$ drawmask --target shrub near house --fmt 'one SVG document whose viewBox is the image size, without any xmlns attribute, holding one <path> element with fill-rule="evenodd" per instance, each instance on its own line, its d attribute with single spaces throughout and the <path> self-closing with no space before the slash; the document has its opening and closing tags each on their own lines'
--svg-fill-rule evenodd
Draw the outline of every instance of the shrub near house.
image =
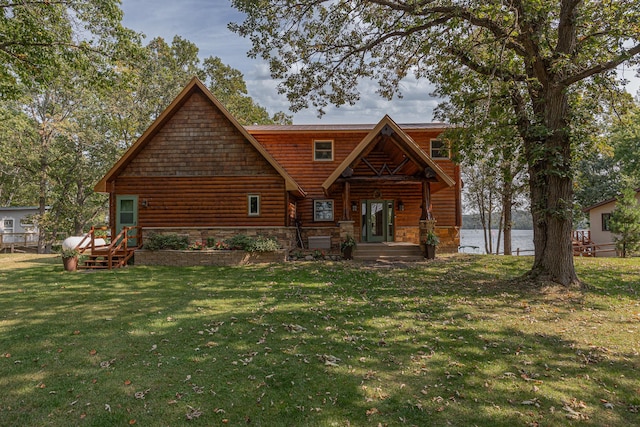
<svg viewBox="0 0 640 427">
<path fill-rule="evenodd" d="M 161 265 L 184 266 L 207 265 L 239 265 L 251 263 L 280 262 L 286 260 L 286 251 L 282 250 L 276 240 L 265 236 L 252 237 L 244 235 L 238 235 L 223 241 L 218 241 L 209 237 L 205 242 L 197 241 L 189 245 L 187 237 L 174 234 L 152 234 L 145 241 L 144 250 L 136 252 L 136 265 Z"/>
</svg>

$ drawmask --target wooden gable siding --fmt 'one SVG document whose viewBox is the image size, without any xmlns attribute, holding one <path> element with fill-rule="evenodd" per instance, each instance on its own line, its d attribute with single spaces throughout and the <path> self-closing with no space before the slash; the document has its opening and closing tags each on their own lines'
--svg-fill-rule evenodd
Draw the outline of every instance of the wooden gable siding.
<svg viewBox="0 0 640 427">
<path fill-rule="evenodd" d="M 195 91 L 184 104 L 135 157 L 120 174 L 120 176 L 245 176 L 250 171 L 251 175 L 265 175 L 274 176 L 278 174 L 264 158 L 211 102 L 200 92 Z"/>
<path fill-rule="evenodd" d="M 240 132 L 201 92 L 195 91 L 179 109 L 128 164 L 115 179 L 115 194 L 139 195 L 138 224 L 143 227 L 200 226 L 281 226 L 285 224 L 286 208 L 286 193 L 284 179 L 246 139 Z M 260 196 L 260 216 L 248 216 L 247 194 L 256 194 Z M 141 205 L 145 199 L 148 207 Z"/>
<path fill-rule="evenodd" d="M 324 181 L 367 135 L 366 131 L 361 132 L 273 133 L 252 132 L 252 134 L 307 192 L 307 198 L 298 202 L 298 214 L 304 225 L 333 227 L 341 218 L 343 209 L 342 205 L 341 186 L 337 185 L 327 197 L 321 187 Z M 418 219 L 421 215 L 422 188 L 420 183 L 398 183 L 392 184 L 359 183 L 351 185 L 351 200 L 357 202 L 364 199 L 372 199 L 378 195 L 382 199 L 403 201 L 406 209 L 402 212 L 396 212 L 396 227 L 407 226 L 417 226 Z M 454 187 L 438 189 L 432 193 L 433 214 L 437 221 L 438 226 L 460 226 L 460 208 L 459 167 L 450 160 L 442 159 L 433 159 L 447 175 L 455 179 L 458 184 Z M 313 199 L 334 199 L 334 222 L 313 222 Z M 334 161 L 313 161 L 313 140 L 334 140 Z M 437 137 L 441 131 L 437 130 L 407 132 L 426 153 L 430 155 L 430 140 Z M 360 222 L 359 211 L 351 213 L 357 230 Z M 382 157 L 376 162 L 381 166 L 385 161 Z M 365 168 L 370 171 L 366 165 L 361 164 L 358 169 Z"/>
<path fill-rule="evenodd" d="M 274 134 L 252 134 L 269 152 L 294 178 L 307 193 L 306 199 L 298 200 L 297 213 L 303 224 L 307 226 L 321 226 L 333 227 L 341 217 L 342 205 L 340 197 L 334 198 L 334 222 L 313 222 L 313 200 L 329 198 L 323 192 L 322 183 L 351 152 L 356 145 L 366 136 L 366 132 L 337 133 L 296 133 Z M 333 140 L 333 161 L 314 161 L 314 140 Z"/>
</svg>

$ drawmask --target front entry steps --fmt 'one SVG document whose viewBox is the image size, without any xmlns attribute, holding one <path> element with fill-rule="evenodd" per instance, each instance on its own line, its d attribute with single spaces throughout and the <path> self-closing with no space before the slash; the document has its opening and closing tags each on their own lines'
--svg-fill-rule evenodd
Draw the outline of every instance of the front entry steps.
<svg viewBox="0 0 640 427">
<path fill-rule="evenodd" d="M 372 262 L 417 262 L 424 261 L 425 259 L 420 246 L 416 244 L 401 242 L 385 242 L 381 243 L 358 243 L 353 255 L 353 259 L 357 261 Z"/>
<path fill-rule="evenodd" d="M 130 259 L 133 255 L 136 248 L 126 248 L 128 249 L 123 249 L 111 251 L 107 250 L 95 250 L 85 255 L 86 258 L 78 265 L 78 269 L 111 269 L 125 267 Z"/>
</svg>

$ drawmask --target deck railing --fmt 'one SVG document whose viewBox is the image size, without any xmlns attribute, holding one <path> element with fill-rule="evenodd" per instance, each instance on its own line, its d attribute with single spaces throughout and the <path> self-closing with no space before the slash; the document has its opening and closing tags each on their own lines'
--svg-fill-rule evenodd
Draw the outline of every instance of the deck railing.
<svg viewBox="0 0 640 427">
<path fill-rule="evenodd" d="M 38 244 L 38 233 L 32 232 L 24 232 L 20 233 L 0 233 L 0 250 L 9 249 L 13 252 L 17 247 L 27 248 L 28 247 L 36 247 Z"/>
<path fill-rule="evenodd" d="M 105 231 L 109 229 L 105 227 L 98 228 L 92 227 L 90 230 L 78 244 L 75 249 L 81 254 L 88 252 L 89 255 L 101 254 L 99 255 L 106 257 L 106 264 L 110 270 L 113 264 L 113 259 L 115 255 L 123 253 L 127 254 L 124 260 L 128 260 L 134 249 L 138 248 L 141 244 L 141 228 L 137 226 L 128 227 L 126 225 L 117 236 L 111 238 L 111 241 L 104 244 L 96 244 L 96 239 L 100 239 L 95 235 L 97 230 Z"/>
</svg>

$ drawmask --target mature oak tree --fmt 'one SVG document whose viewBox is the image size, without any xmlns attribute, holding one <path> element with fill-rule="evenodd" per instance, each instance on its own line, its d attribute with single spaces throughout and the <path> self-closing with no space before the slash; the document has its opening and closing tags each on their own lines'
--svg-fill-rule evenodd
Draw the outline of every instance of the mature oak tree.
<svg viewBox="0 0 640 427">
<path fill-rule="evenodd" d="M 61 68 L 70 66 L 81 72 L 93 71 L 97 80 L 107 70 L 99 67 L 106 59 L 127 61 L 136 56 L 136 45 L 138 37 L 134 32 L 123 27 L 121 23 L 123 13 L 119 6 L 119 0 L 68 0 L 60 1 L 38 0 L 0 0 L 0 98 L 14 98 L 20 95 L 21 88 L 49 82 L 56 78 Z"/>
<path fill-rule="evenodd" d="M 308 107 L 310 103 L 320 110 L 330 103 L 338 105 L 357 102 L 358 96 L 358 80 L 370 77 L 379 83 L 381 94 L 389 98 L 399 93 L 400 82 L 410 71 L 418 78 L 428 77 L 432 72 L 447 74 L 447 67 L 463 67 L 477 74 L 502 81 L 509 86 L 510 98 L 528 169 L 534 231 L 535 260 L 530 275 L 535 280 L 550 280 L 566 285 L 578 282 L 573 263 L 571 242 L 572 222 L 571 216 L 573 192 L 570 89 L 588 78 L 597 83 L 597 75 L 612 73 L 619 64 L 637 62 L 640 52 L 640 3 L 626 0 L 611 0 L 605 3 L 592 0 L 231 0 L 235 7 L 248 15 L 243 23 L 230 25 L 234 31 L 251 39 L 253 46 L 250 55 L 263 57 L 269 63 L 273 77 L 282 79 L 280 90 L 288 95 L 293 111 Z"/>
</svg>

